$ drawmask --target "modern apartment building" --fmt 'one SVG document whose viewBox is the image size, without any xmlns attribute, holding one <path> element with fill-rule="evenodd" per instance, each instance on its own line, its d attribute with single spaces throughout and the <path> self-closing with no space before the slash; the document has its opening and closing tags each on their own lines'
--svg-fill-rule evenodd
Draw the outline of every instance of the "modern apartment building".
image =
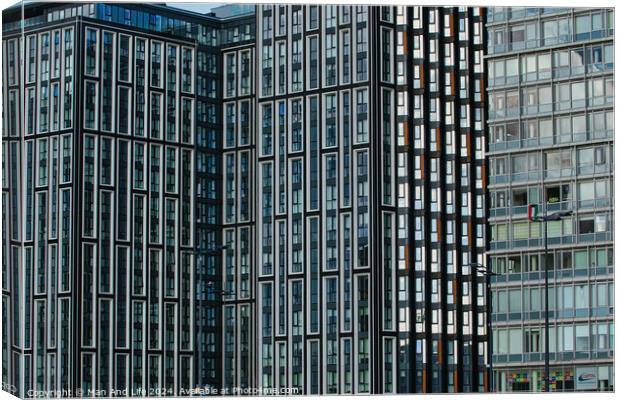
<svg viewBox="0 0 620 400">
<path fill-rule="evenodd" d="M 63 396 L 89 395 L 95 389 L 98 395 L 183 394 L 188 388 L 220 383 L 221 298 L 207 288 L 220 280 L 217 252 L 208 251 L 221 241 L 220 200 L 221 102 L 220 47 L 253 39 L 253 13 L 228 18 L 184 12 L 159 5 L 37 3 L 7 9 L 3 15 L 3 187 L 3 338 L 2 379 L 21 397 L 32 391 L 58 391 Z"/>
<path fill-rule="evenodd" d="M 484 147 L 483 12 L 477 8 L 257 5 L 253 104 L 243 91 L 245 78 L 234 68 L 252 55 L 248 48 L 224 50 L 224 192 L 223 229 L 227 255 L 222 268 L 224 283 L 224 387 L 294 388 L 306 394 L 480 391 L 486 389 L 486 332 L 484 278 L 475 276 L 468 264 L 484 261 Z M 244 127 L 247 110 L 253 108 L 257 123 Z"/>
<path fill-rule="evenodd" d="M 229 390 L 293 388 L 300 393 L 351 393 L 481 391 L 487 388 L 486 303 L 483 279 L 472 273 L 469 263 L 484 261 L 484 175 L 483 10 L 476 8 L 329 6 L 262 6 L 248 10 L 220 9 L 222 17 L 200 15 L 159 6 L 90 4 L 65 6 L 33 4 L 5 12 L 3 30 L 5 115 L 3 184 L 4 226 L 3 291 L 4 335 L 3 381 L 13 384 L 21 396 L 29 390 L 124 390 L 184 394 L 182 390 L 205 385 Z"/>
<path fill-rule="evenodd" d="M 488 133 L 489 187 L 490 196 L 489 223 L 491 238 L 487 255 L 490 264 L 498 276 L 493 277 L 493 344 L 494 388 L 500 391 L 544 391 L 544 269 L 549 273 L 550 390 L 555 391 L 590 390 L 613 390 L 614 306 L 613 217 L 614 55 L 614 9 L 520 8 L 493 8 L 487 10 Z M 543 214 L 550 215 L 558 211 L 572 211 L 572 217 L 547 222 L 549 253 L 545 259 L 544 245 L 545 227 L 539 222 L 527 222 L 528 204 L 538 204 Z"/>
<path fill-rule="evenodd" d="M 485 223 L 483 12 L 480 8 L 448 8 L 291 5 L 261 5 L 256 7 L 256 43 L 252 46 L 223 50 L 224 189 L 223 234 L 227 254 L 223 264 L 224 387 L 293 388 L 304 394 L 481 391 L 487 387 L 486 310 L 484 278 L 473 273 L 469 263 L 484 261 Z M 255 81 L 244 75 L 245 64 L 256 58 Z"/>
</svg>

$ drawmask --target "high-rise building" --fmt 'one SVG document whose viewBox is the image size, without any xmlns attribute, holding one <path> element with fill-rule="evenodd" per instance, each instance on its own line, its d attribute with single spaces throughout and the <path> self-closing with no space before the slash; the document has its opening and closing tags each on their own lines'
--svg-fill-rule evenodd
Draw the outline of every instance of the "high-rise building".
<svg viewBox="0 0 620 400">
<path fill-rule="evenodd" d="M 232 18 L 192 13 L 157 5 L 123 4 L 30 4 L 7 9 L 3 14 L 3 157 L 3 341 L 2 378 L 22 397 L 30 390 L 59 390 L 65 396 L 98 389 L 100 396 L 127 389 L 133 394 L 182 394 L 179 390 L 209 384 L 218 386 L 221 379 L 221 299 L 208 287 L 220 277 L 214 245 L 220 241 L 220 118 L 221 110 L 220 47 L 251 41 L 254 25 L 252 12 Z"/>
<path fill-rule="evenodd" d="M 129 389 L 129 394 L 184 395 L 189 388 L 207 386 L 233 394 L 258 388 L 308 394 L 484 391 L 488 388 L 487 315 L 485 279 L 470 264 L 484 263 L 486 236 L 484 9 L 451 7 L 272 5 L 223 9 L 207 15 L 145 4 L 32 4 L 7 10 L 3 16 L 4 95 L 3 174 L 3 311 L 3 378 L 23 397 L 31 390 L 66 390 L 61 395 Z"/>
<path fill-rule="evenodd" d="M 497 276 L 493 276 L 493 364 L 495 389 L 501 391 L 544 391 L 545 305 L 544 270 L 549 272 L 549 319 L 550 389 L 554 391 L 590 390 L 613 390 L 614 305 L 613 220 L 614 52 L 614 9 L 522 8 L 493 7 L 487 10 L 488 131 L 489 187 L 490 196 L 489 225 L 491 236 L 487 257 Z M 527 210 L 529 204 L 537 205 L 542 215 L 551 215 L 559 211 L 573 211 L 571 216 L 547 223 L 548 253 L 545 259 L 545 223 L 528 221 Z"/>
<path fill-rule="evenodd" d="M 484 276 L 476 276 L 469 263 L 484 263 L 485 223 L 483 12 L 480 8 L 448 8 L 291 5 L 261 5 L 256 7 L 256 42 L 252 49 L 243 47 L 223 51 L 224 95 L 223 235 L 227 253 L 222 269 L 224 285 L 224 387 L 292 388 L 306 394 L 482 391 L 487 387 L 486 316 Z M 244 62 L 255 54 L 255 81 L 243 77 Z"/>
</svg>

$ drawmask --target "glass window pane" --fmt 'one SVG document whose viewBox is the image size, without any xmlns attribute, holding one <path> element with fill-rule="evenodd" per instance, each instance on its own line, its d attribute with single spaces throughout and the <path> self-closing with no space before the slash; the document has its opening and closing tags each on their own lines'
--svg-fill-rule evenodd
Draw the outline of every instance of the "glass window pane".
<svg viewBox="0 0 620 400">
<path fill-rule="evenodd" d="M 589 286 L 586 284 L 583 284 L 575 286 L 575 309 L 582 309 L 590 307 L 588 303 L 589 295 Z"/>
<path fill-rule="evenodd" d="M 517 313 L 521 312 L 521 291 L 519 290 L 510 290 L 509 293 L 509 312 L 513 313 Z"/>
<path fill-rule="evenodd" d="M 575 30 L 576 34 L 586 33 L 590 31 L 590 16 L 588 15 L 583 15 L 581 16 L 577 16 L 575 19 Z"/>
<path fill-rule="evenodd" d="M 573 345 L 574 335 L 573 326 L 564 326 L 563 331 L 563 351 L 573 351 Z"/>
<path fill-rule="evenodd" d="M 579 251 L 575 251 L 574 256 L 575 268 L 578 269 L 584 269 L 588 267 L 588 252 L 585 250 L 581 250 Z"/>
<path fill-rule="evenodd" d="M 509 334 L 510 349 L 509 353 L 512 354 L 521 354 L 523 349 L 522 348 L 522 333 L 521 329 L 517 328 L 518 329 L 510 329 Z"/>
</svg>

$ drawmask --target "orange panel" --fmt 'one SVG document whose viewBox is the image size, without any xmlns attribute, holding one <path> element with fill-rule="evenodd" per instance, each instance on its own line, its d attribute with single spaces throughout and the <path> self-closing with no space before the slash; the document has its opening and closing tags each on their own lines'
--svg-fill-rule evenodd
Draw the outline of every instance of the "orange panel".
<svg viewBox="0 0 620 400">
<path fill-rule="evenodd" d="M 404 247 L 404 254 L 405 268 L 405 272 L 409 271 L 408 270 L 409 264 L 408 258 L 409 260 L 409 248 L 408 244 L 405 244 Z"/>
<path fill-rule="evenodd" d="M 489 392 L 489 374 L 487 369 L 487 373 L 484 374 L 484 388 L 485 392 Z"/>
<path fill-rule="evenodd" d="M 455 388 L 458 388 L 458 371 L 455 371 L 454 374 L 454 384 Z"/>
<path fill-rule="evenodd" d="M 425 177 L 424 159 L 424 155 L 422 155 L 420 156 L 421 162 L 420 160 L 421 170 L 421 178 L 424 179 Z"/>
<path fill-rule="evenodd" d="M 424 66 L 422 65 L 420 65 L 420 87 L 423 88 L 424 88 L 425 84 L 424 79 Z"/>
<path fill-rule="evenodd" d="M 453 300 L 455 304 L 457 303 L 458 293 L 458 288 L 457 281 L 455 278 L 453 281 L 453 295 L 454 299 Z"/>
<path fill-rule="evenodd" d="M 454 14 L 451 14 L 451 17 L 449 18 L 450 30 L 450 35 L 453 36 L 455 35 L 454 28 Z"/>
<path fill-rule="evenodd" d="M 450 72 L 451 80 L 451 94 L 454 95 L 455 93 L 455 74 L 454 72 Z"/>
</svg>

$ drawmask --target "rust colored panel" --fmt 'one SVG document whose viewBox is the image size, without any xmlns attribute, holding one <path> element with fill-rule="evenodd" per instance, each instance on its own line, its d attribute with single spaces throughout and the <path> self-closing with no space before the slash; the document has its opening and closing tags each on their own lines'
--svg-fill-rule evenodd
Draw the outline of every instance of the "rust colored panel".
<svg viewBox="0 0 620 400">
<path fill-rule="evenodd" d="M 421 177 L 423 179 L 425 179 L 425 174 L 424 161 L 424 157 L 423 153 L 420 157 Z"/>
<path fill-rule="evenodd" d="M 454 95 L 455 93 L 455 74 L 453 70 L 451 73 L 450 71 L 451 81 L 451 94 Z"/>
<path fill-rule="evenodd" d="M 484 375 L 484 390 L 485 392 L 489 392 L 489 376 L 488 369 L 487 371 Z"/>
<path fill-rule="evenodd" d="M 424 65 L 420 65 L 420 87 L 423 88 L 425 87 L 424 72 Z"/>
<path fill-rule="evenodd" d="M 454 371 L 454 384 L 455 388 L 458 388 L 458 371 Z"/>
<path fill-rule="evenodd" d="M 449 19 L 450 29 L 450 34 L 451 36 L 455 36 L 454 21 L 454 14 L 451 14 Z"/>
<path fill-rule="evenodd" d="M 453 300 L 456 305 L 457 300 L 459 296 L 458 291 L 458 283 L 456 279 L 454 279 L 453 282 Z"/>
<path fill-rule="evenodd" d="M 409 246 L 410 245 L 406 244 L 404 246 L 404 256 L 405 268 L 405 272 L 408 272 L 409 264 Z"/>
</svg>

